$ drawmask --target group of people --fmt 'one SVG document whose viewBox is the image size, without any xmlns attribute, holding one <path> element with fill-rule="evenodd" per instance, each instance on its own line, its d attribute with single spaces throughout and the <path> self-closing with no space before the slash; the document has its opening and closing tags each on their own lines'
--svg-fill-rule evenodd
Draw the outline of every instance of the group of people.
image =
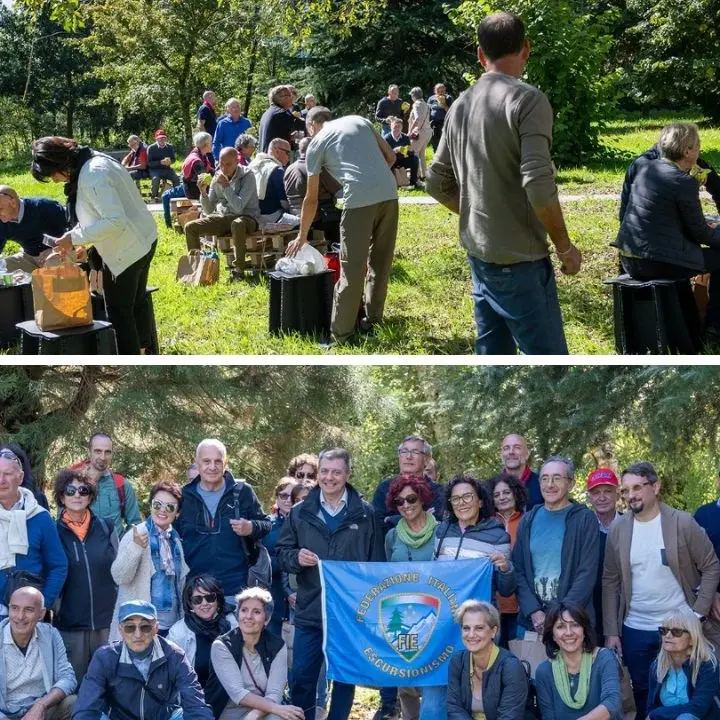
<svg viewBox="0 0 720 720">
<path fill-rule="evenodd" d="M 113 440 L 102 432 L 90 438 L 87 458 L 56 474 L 52 490 L 58 517 L 53 522 L 23 450 L 16 446 L 2 446 L 0 458 L 0 717 L 15 718 L 178 718 L 184 715 L 200 718 L 349 718 L 355 686 L 335 680 L 329 698 L 324 667 L 320 560 L 410 562 L 487 558 L 493 566 L 492 597 L 465 602 L 456 613 L 465 650 L 453 657 L 444 686 L 381 688 L 377 718 L 411 719 L 523 717 L 528 707 L 540 718 L 618 718 L 621 712 L 620 660 L 628 669 L 638 718 L 717 720 L 718 673 L 715 656 L 720 640 L 720 500 L 698 508 L 695 517 L 660 502 L 661 483 L 651 463 L 635 462 L 618 475 L 610 468 L 593 469 L 585 483 L 589 507 L 569 497 L 575 483 L 574 464 L 562 456 L 548 457 L 536 473 L 529 466 L 530 451 L 523 436 L 511 433 L 500 442 L 498 474 L 485 481 L 463 472 L 442 483 L 430 444 L 417 434 L 404 438 L 398 448 L 398 473 L 379 482 L 369 503 L 350 482 L 353 463 L 343 448 L 294 457 L 272 493 L 272 514 L 266 515 L 252 486 L 229 471 L 226 447 L 214 438 L 201 441 L 183 487 L 167 478 L 152 486 L 144 522 L 132 483 L 112 469 Z M 539 634 L 548 654 L 532 682 L 508 645 L 531 630 Z"/>
</svg>

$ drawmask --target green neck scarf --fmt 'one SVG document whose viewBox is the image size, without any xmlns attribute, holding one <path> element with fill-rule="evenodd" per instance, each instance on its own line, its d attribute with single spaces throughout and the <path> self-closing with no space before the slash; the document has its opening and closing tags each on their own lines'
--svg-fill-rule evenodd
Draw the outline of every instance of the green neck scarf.
<svg viewBox="0 0 720 720">
<path fill-rule="evenodd" d="M 418 549 L 427 543 L 433 536 L 436 527 L 438 523 L 434 515 L 426 512 L 426 523 L 420 531 L 413 531 L 408 524 L 405 518 L 401 518 L 397 526 L 397 536 L 404 544 L 413 549 Z"/>
<path fill-rule="evenodd" d="M 580 677 L 575 699 L 572 698 L 569 681 L 569 676 L 566 664 L 560 652 L 551 662 L 553 677 L 556 688 L 564 704 L 571 709 L 579 710 L 585 705 L 588 695 L 593 658 L 592 654 L 583 652 L 580 667 Z"/>
</svg>

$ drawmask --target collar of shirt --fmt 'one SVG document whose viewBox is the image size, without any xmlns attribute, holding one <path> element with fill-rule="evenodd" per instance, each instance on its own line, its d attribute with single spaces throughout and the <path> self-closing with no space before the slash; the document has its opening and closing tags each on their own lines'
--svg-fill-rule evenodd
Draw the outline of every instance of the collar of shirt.
<svg viewBox="0 0 720 720">
<path fill-rule="evenodd" d="M 346 488 L 339 503 L 334 510 L 327 502 L 324 495 L 324 493 L 321 489 L 320 496 L 320 505 L 329 515 L 334 516 L 341 512 L 343 508 L 347 505 L 348 497 L 348 492 Z"/>
<path fill-rule="evenodd" d="M 13 645 L 19 649 L 12 636 L 10 623 L 9 621 L 5 628 L 3 635 L 3 645 Z M 37 642 L 38 636 L 37 626 L 33 629 L 33 634 L 28 645 L 28 649 L 32 643 Z"/>
<path fill-rule="evenodd" d="M 21 492 L 19 494 L 20 496 L 18 501 L 10 508 L 10 511 L 23 510 L 24 508 L 24 497 Z"/>
<path fill-rule="evenodd" d="M 20 199 L 19 198 L 19 203 L 18 216 L 16 220 L 12 220 L 9 222 L 18 223 L 18 224 L 23 221 L 24 213 L 24 200 Z"/>
</svg>

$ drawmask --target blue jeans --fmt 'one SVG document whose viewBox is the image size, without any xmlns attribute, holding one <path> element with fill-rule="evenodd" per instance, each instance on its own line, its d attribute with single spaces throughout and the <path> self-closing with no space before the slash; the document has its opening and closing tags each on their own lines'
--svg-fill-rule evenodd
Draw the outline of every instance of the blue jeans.
<svg viewBox="0 0 720 720">
<path fill-rule="evenodd" d="M 657 657 L 661 644 L 660 634 L 656 631 L 646 631 L 634 629 L 623 624 L 621 640 L 622 646 L 623 660 L 630 674 L 637 711 L 636 720 L 644 720 L 647 714 L 647 708 L 649 677 L 649 670 L 653 660 Z"/>
<path fill-rule="evenodd" d="M 315 715 L 318 679 L 323 661 L 322 642 L 322 630 L 296 626 L 293 653 L 291 694 L 292 703 L 305 711 L 305 720 L 315 720 Z M 355 686 L 333 680 L 328 720 L 347 720 L 352 709 L 355 690 Z"/>
<path fill-rule="evenodd" d="M 548 258 L 532 262 L 523 262 L 511 265 L 490 264 L 468 254 L 472 276 L 475 320 L 477 328 L 476 353 L 485 355 L 516 354 L 518 349 L 524 354 L 531 355 L 546 354 L 568 354 L 552 264 Z"/>
<path fill-rule="evenodd" d="M 422 688 L 422 699 L 420 713 L 420 720 L 436 720 L 447 717 L 447 686 L 429 686 Z"/>
<path fill-rule="evenodd" d="M 161 198 L 165 223 L 168 228 L 172 228 L 172 225 L 170 211 L 170 201 L 174 198 L 182 198 L 186 197 L 184 186 L 181 184 L 167 190 L 162 194 Z"/>
</svg>

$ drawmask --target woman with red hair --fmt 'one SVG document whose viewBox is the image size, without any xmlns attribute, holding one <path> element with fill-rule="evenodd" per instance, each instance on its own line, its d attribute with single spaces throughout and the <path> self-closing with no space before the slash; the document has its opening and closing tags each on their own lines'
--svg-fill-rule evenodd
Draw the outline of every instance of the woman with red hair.
<svg viewBox="0 0 720 720">
<path fill-rule="evenodd" d="M 386 498 L 388 508 L 396 511 L 401 516 L 399 522 L 388 533 L 385 540 L 386 560 L 391 561 L 432 561 L 435 533 L 438 523 L 433 514 L 424 509 L 432 506 L 433 493 L 426 479 L 420 476 L 398 476 L 390 484 Z M 414 687 L 398 688 L 403 719 L 415 720 L 419 717 L 420 697 L 420 690 Z"/>
</svg>

